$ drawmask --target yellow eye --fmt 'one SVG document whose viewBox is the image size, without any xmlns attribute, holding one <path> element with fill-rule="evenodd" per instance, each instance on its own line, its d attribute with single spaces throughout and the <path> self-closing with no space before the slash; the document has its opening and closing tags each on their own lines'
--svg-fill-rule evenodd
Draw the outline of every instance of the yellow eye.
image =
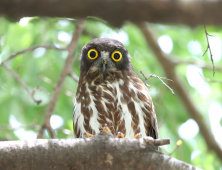
<svg viewBox="0 0 222 170">
<path fill-rule="evenodd" d="M 92 49 L 88 51 L 88 58 L 92 60 L 96 59 L 98 57 L 98 53 L 97 50 L 93 49 Z"/>
<path fill-rule="evenodd" d="M 122 55 L 120 51 L 115 51 L 111 54 L 113 55 L 111 56 L 113 60 L 117 62 L 121 60 L 122 59 Z"/>
</svg>

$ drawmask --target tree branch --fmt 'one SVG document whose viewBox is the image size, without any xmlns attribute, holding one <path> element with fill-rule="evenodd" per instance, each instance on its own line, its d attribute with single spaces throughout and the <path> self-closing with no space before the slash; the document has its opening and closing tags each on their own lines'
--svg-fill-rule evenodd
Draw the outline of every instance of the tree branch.
<svg viewBox="0 0 222 170">
<path fill-rule="evenodd" d="M 165 155 L 158 151 L 156 145 L 155 147 L 156 140 L 150 137 L 135 139 L 129 139 L 125 138 L 121 139 L 112 137 L 104 131 L 90 138 L 84 139 L 52 139 L 48 140 L 44 139 L 40 139 L 33 141 L 20 141 L 0 142 L 0 169 L 15 170 L 37 170 L 41 169 L 56 170 L 92 169 L 90 170 L 104 169 L 108 169 L 112 170 L 116 169 L 141 170 L 145 169 L 152 170 L 156 169 L 169 170 L 198 170 L 200 169 L 178 160 Z"/>
<path fill-rule="evenodd" d="M 55 87 L 55 89 L 50 102 L 49 105 L 48 109 L 45 116 L 44 121 L 39 131 L 37 138 L 41 138 L 43 137 L 43 133 L 45 128 L 49 130 L 51 137 L 54 138 L 54 134 L 50 124 L 50 118 L 53 113 L 55 106 L 62 88 L 62 86 L 66 76 L 69 74 L 72 67 L 74 58 L 74 54 L 76 50 L 78 44 L 78 40 L 84 28 L 84 24 L 85 20 L 81 19 L 77 22 L 75 31 L 72 38 L 71 42 L 68 47 L 68 51 L 69 53 L 62 71 L 57 83 Z"/>
<path fill-rule="evenodd" d="M 25 83 L 16 72 L 7 65 L 6 62 L 3 62 L 2 64 L 9 73 L 11 73 L 14 78 L 20 83 L 25 90 L 26 90 L 33 100 L 35 102 L 38 104 L 39 104 L 43 101 L 41 100 L 39 100 L 35 99 L 34 94 L 36 90 L 35 91 L 35 87 L 33 91 L 31 91 L 27 85 Z"/>
<path fill-rule="evenodd" d="M 201 113 L 197 109 L 194 104 L 194 103 L 191 98 L 187 92 L 188 91 L 175 72 L 175 66 L 172 60 L 162 52 L 158 44 L 153 32 L 150 29 L 145 23 L 139 25 L 140 28 L 144 35 L 147 42 L 153 51 L 163 68 L 167 77 L 175 82 L 171 84 L 177 92 L 177 95 L 178 93 L 180 99 L 184 105 L 190 115 L 197 123 L 199 127 L 201 134 L 202 134 L 209 149 L 215 152 L 220 160 L 222 160 L 222 151 L 219 145 L 216 141 L 212 133 L 204 121 Z"/>
<path fill-rule="evenodd" d="M 165 77 L 160 77 L 154 74 L 150 74 L 147 79 L 147 77 L 146 77 L 142 71 L 139 72 L 143 75 L 143 76 L 145 79 L 146 80 L 145 85 L 149 85 L 147 83 L 150 77 L 154 77 L 159 79 L 172 93 L 174 96 L 175 94 L 174 92 L 173 89 L 170 88 L 162 79 L 163 79 L 173 82 L 172 80 L 168 79 Z"/>
<path fill-rule="evenodd" d="M 222 81 L 212 80 L 208 78 L 204 78 L 200 73 L 199 71 L 199 74 L 203 80 L 207 81 L 208 82 L 217 83 L 222 84 Z"/>
<path fill-rule="evenodd" d="M 207 31 L 206 27 L 204 24 L 205 33 L 207 41 L 207 47 L 203 55 L 204 56 L 209 49 L 210 57 L 212 62 L 213 68 L 213 77 L 215 74 L 215 67 L 213 59 L 213 57 L 210 46 L 208 38 L 208 36 L 212 36 L 214 35 L 210 35 Z"/>
<path fill-rule="evenodd" d="M 36 45 L 38 46 L 33 46 L 23 50 L 17 52 L 10 55 L 7 59 L 3 61 L 0 65 L 7 62 L 15 57 L 20 54 L 30 51 L 32 51 L 38 48 L 53 49 L 65 51 L 68 49 L 66 48 L 60 48 L 50 45 Z"/>
<path fill-rule="evenodd" d="M 126 20 L 130 21 L 135 22 L 147 21 L 155 23 L 185 24 L 187 25 L 194 26 L 206 24 L 209 25 L 221 25 L 222 23 L 221 17 L 222 13 L 222 2 L 218 0 L 210 1 L 203 1 L 195 0 L 191 1 L 179 0 L 175 1 L 169 0 L 104 0 L 58 0 L 54 1 L 48 0 L 49 1 L 41 0 L 22 0 L 18 1 L 8 0 L 0 0 L 0 14 L 11 18 L 17 20 L 23 17 L 31 16 L 50 17 L 56 17 L 81 18 L 89 16 L 96 16 L 104 19 L 115 26 L 119 26 L 123 24 Z"/>
<path fill-rule="evenodd" d="M 79 77 L 73 72 L 71 70 L 68 74 L 74 81 L 78 82 L 79 81 Z"/>
<path fill-rule="evenodd" d="M 38 86 L 36 87 L 31 91 L 27 85 L 25 83 L 15 71 L 7 65 L 7 62 L 12 59 L 19 55 L 20 54 L 30 51 L 32 51 L 38 48 L 54 49 L 59 50 L 68 50 L 65 48 L 58 48 L 54 46 L 50 45 L 36 45 L 38 46 L 33 46 L 23 50 L 17 52 L 12 54 L 5 60 L 1 63 L 0 62 L 0 66 L 6 67 L 5 68 L 6 70 L 13 75 L 16 79 L 28 93 L 30 95 L 34 102 L 37 102 L 35 103 L 39 104 L 43 101 L 41 100 L 39 100 L 35 99 L 34 95 L 36 90 L 41 88 L 42 89 L 46 91 L 48 93 L 46 89 L 42 87 Z M 23 67 L 21 66 L 17 69 L 18 71 L 20 67 Z"/>
<path fill-rule="evenodd" d="M 212 70 L 212 65 L 205 63 L 207 62 L 201 61 L 187 61 L 175 60 L 172 62 L 176 65 L 178 65 L 187 64 L 185 65 L 190 64 L 195 65 L 204 69 L 211 70 Z M 216 66 L 215 69 L 217 71 L 218 71 L 222 72 L 222 67 L 220 67 Z"/>
<path fill-rule="evenodd" d="M 169 156 L 171 156 L 179 147 L 180 146 L 182 145 L 183 141 L 182 140 L 178 140 L 174 148 L 171 152 L 167 151 L 164 147 L 160 147 L 161 150 L 165 152 L 163 153 L 165 153 Z"/>
</svg>

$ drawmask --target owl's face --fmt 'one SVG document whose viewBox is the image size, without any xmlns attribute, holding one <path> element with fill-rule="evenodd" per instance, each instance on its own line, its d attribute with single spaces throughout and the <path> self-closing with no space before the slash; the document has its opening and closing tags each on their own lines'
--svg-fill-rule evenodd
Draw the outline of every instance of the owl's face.
<svg viewBox="0 0 222 170">
<path fill-rule="evenodd" d="M 114 71 L 123 71 L 128 69 L 131 65 L 130 60 L 131 58 L 127 50 L 124 45 L 120 42 L 116 40 L 107 38 L 97 38 L 92 40 L 88 43 L 82 48 L 82 52 L 80 58 L 81 62 L 80 65 L 80 69 L 82 74 L 86 73 L 90 71 L 97 71 L 99 70 L 104 76 L 107 72 Z"/>
</svg>

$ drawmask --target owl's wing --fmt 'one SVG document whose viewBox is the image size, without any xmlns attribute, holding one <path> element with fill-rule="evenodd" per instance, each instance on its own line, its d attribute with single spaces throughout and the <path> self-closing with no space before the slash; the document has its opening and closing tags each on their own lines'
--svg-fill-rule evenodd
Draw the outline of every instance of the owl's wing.
<svg viewBox="0 0 222 170">
<path fill-rule="evenodd" d="M 159 138 L 158 137 L 158 125 L 155 111 L 153 103 L 152 104 L 152 110 L 151 114 L 152 112 L 151 121 L 151 125 L 149 129 L 149 136 L 153 137 L 155 139 Z"/>
<path fill-rule="evenodd" d="M 142 102 L 146 109 L 143 109 L 143 113 L 145 114 L 144 119 L 145 122 L 146 120 L 145 126 L 147 134 L 146 135 L 153 137 L 155 139 L 159 138 L 158 137 L 158 125 L 155 111 L 154 106 L 152 100 L 152 99 L 148 90 L 144 83 L 140 80 L 138 76 L 135 76 L 133 79 L 135 87 L 141 92 L 137 94 L 140 100 L 140 102 Z M 144 95 L 141 95 L 142 94 Z M 147 106 L 149 107 L 146 107 Z"/>
<path fill-rule="evenodd" d="M 76 98 L 75 101 L 73 111 L 73 126 L 74 136 L 78 138 L 81 136 L 80 126 L 79 121 L 78 121 L 81 115 L 81 103 L 77 102 Z"/>
</svg>

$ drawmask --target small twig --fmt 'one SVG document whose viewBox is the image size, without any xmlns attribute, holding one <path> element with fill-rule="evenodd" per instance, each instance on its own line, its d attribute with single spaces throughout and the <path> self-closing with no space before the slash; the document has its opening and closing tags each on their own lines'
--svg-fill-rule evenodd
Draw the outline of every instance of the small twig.
<svg viewBox="0 0 222 170">
<path fill-rule="evenodd" d="M 15 57 L 20 54 L 30 51 L 32 51 L 38 48 L 53 49 L 65 51 L 68 49 L 66 48 L 59 48 L 55 46 L 49 45 L 36 45 L 38 46 L 33 46 L 23 50 L 17 52 L 10 55 L 7 59 L 3 61 L 0 65 L 7 62 Z"/>
<path fill-rule="evenodd" d="M 177 147 L 178 149 L 180 145 L 181 146 L 183 142 L 182 140 L 178 140 L 174 149 L 172 149 L 174 150 L 170 152 L 169 155 L 170 157 L 177 149 Z"/>
<path fill-rule="evenodd" d="M 51 127 L 51 125 L 49 125 L 48 127 L 47 125 L 47 130 L 48 130 L 52 139 L 55 139 L 56 138 L 54 129 Z"/>
<path fill-rule="evenodd" d="M 41 100 L 39 100 L 35 99 L 34 94 L 36 90 L 35 87 L 33 91 L 32 92 L 29 88 L 16 72 L 6 64 L 7 62 L 15 57 L 20 54 L 30 51 L 32 51 L 38 48 L 54 49 L 59 50 L 67 50 L 67 48 L 60 48 L 50 45 L 39 45 L 37 46 L 33 46 L 23 50 L 17 52 L 12 54 L 5 60 L 1 63 L 0 62 L 0 66 L 4 66 L 6 70 L 12 74 L 16 79 L 23 87 L 29 94 L 36 103 L 39 104 L 43 101 Z M 17 68 L 17 72 L 19 72 L 20 67 L 22 67 L 22 65 Z"/>
<path fill-rule="evenodd" d="M 155 77 L 160 79 L 164 79 L 172 82 L 174 81 L 170 79 L 168 79 L 165 77 L 160 77 L 154 74 L 150 74 L 148 78 L 147 77 L 147 81 L 148 81 L 150 77 Z"/>
<path fill-rule="evenodd" d="M 70 71 L 72 67 L 74 58 L 74 54 L 76 50 L 79 38 L 84 28 L 84 24 L 85 20 L 83 19 L 82 19 L 77 22 L 76 28 L 73 35 L 71 42 L 67 48 L 69 53 L 62 71 L 58 81 L 54 89 L 55 89 L 50 102 L 49 105 L 48 109 L 45 116 L 44 121 L 39 131 L 37 138 L 41 138 L 43 137 L 43 133 L 45 129 L 49 129 L 48 130 L 50 133 L 51 137 L 54 137 L 54 132 L 50 124 L 50 118 L 53 113 L 57 101 L 60 93 L 62 89 L 62 86 L 66 76 L 69 75 Z"/>
<path fill-rule="evenodd" d="M 214 35 L 210 35 L 207 31 L 206 27 L 204 24 L 205 33 L 207 41 L 207 47 L 205 51 L 202 56 L 203 57 L 206 53 L 208 50 L 209 50 L 212 63 L 213 67 L 213 77 L 215 74 L 215 67 L 213 59 L 213 57 L 210 46 L 208 38 L 208 36 L 216 36 Z"/>
<path fill-rule="evenodd" d="M 145 79 L 147 83 L 148 79 L 147 78 L 141 70 L 140 72 Z M 149 87 L 151 86 L 146 83 L 144 84 L 148 87 Z"/>
<path fill-rule="evenodd" d="M 173 81 L 164 77 L 160 77 L 156 75 L 152 74 L 148 77 L 149 80 L 150 77 L 154 77 L 159 79 L 172 93 L 174 96 L 175 94 L 173 90 L 174 89 L 172 89 L 161 79 L 165 79 L 169 81 Z M 147 79 L 147 81 L 148 81 L 148 80 Z"/>
<path fill-rule="evenodd" d="M 155 139 L 154 141 L 154 145 L 157 146 L 167 145 L 170 144 L 170 139 Z"/>
<path fill-rule="evenodd" d="M 35 99 L 34 95 L 33 93 L 25 83 L 24 81 L 23 83 L 23 81 L 17 73 L 4 62 L 2 64 L 8 72 L 12 74 L 12 75 L 22 86 L 28 93 L 34 101 L 35 102 L 38 104 L 39 104 L 43 101 L 41 100 L 39 100 Z"/>
<path fill-rule="evenodd" d="M 222 81 L 212 80 L 208 78 L 204 78 L 201 74 L 202 73 L 198 72 L 202 79 L 208 82 L 217 83 L 222 84 Z"/>
<path fill-rule="evenodd" d="M 44 88 L 40 86 L 35 87 L 32 92 L 27 85 L 25 83 L 15 71 L 11 68 L 4 62 L 2 63 L 3 67 L 5 67 L 6 70 L 11 73 L 14 78 L 20 83 L 25 90 L 26 90 L 33 100 L 35 102 L 38 104 L 39 104 L 43 101 L 41 100 L 37 100 L 34 96 L 36 90 L 38 89 L 42 89 L 47 93 L 50 95 L 50 93 Z"/>
<path fill-rule="evenodd" d="M 79 81 L 79 77 L 73 72 L 71 70 L 68 74 L 74 81 L 78 82 Z"/>
<path fill-rule="evenodd" d="M 174 148 L 171 152 L 167 151 L 165 148 L 161 147 L 161 151 L 162 149 L 165 153 L 166 154 L 169 156 L 170 156 L 178 149 L 181 144 L 182 146 L 183 141 L 182 140 L 178 140 Z"/>
<path fill-rule="evenodd" d="M 212 65 L 210 64 L 205 63 L 207 62 L 201 61 L 185 61 L 179 60 L 175 60 L 173 61 L 175 65 L 177 65 L 188 64 L 186 65 L 190 64 L 195 65 L 204 69 L 207 69 L 212 70 Z M 215 71 L 219 71 L 222 72 L 222 67 L 215 66 Z"/>
<path fill-rule="evenodd" d="M 46 90 L 48 89 L 44 89 L 46 88 L 40 86 L 36 86 L 33 90 L 32 93 L 33 97 L 36 91 L 37 90 L 41 90 L 45 91 L 49 96 L 50 94 L 51 93 Z"/>
<path fill-rule="evenodd" d="M 18 65 L 17 72 L 19 75 L 19 71 L 22 66 L 23 68 L 23 65 L 20 65 L 19 67 Z"/>
<path fill-rule="evenodd" d="M 169 79 L 168 79 L 165 77 L 160 77 L 154 74 L 150 74 L 148 77 L 148 78 L 144 75 L 142 71 L 140 71 L 140 72 L 146 80 L 145 85 L 147 85 L 147 81 L 148 81 L 150 77 L 154 77 L 159 79 L 172 93 L 174 95 L 175 95 L 174 91 L 164 82 L 163 82 L 162 78 L 163 79 L 173 82 L 173 80 Z"/>
</svg>

